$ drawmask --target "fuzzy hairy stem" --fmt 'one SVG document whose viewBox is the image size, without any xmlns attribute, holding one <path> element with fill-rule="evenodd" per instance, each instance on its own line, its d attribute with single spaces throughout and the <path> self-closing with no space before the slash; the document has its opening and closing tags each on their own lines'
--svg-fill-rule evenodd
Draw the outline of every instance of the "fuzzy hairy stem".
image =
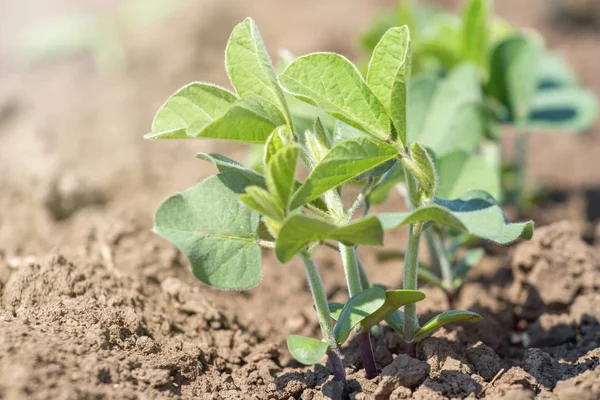
<svg viewBox="0 0 600 400">
<path fill-rule="evenodd" d="M 345 275 L 349 293 L 349 297 L 352 297 L 361 292 L 363 288 L 361 283 L 360 270 L 356 252 L 356 247 L 352 246 L 347 246 L 341 243 L 339 245 L 341 257 L 344 268 Z"/>
<path fill-rule="evenodd" d="M 363 280 L 367 281 L 366 274 L 358 258 L 356 251 L 356 247 L 352 246 L 346 246 L 340 243 L 340 251 L 345 273 L 349 293 L 349 297 L 353 297 L 369 286 L 364 287 L 362 283 Z M 362 359 L 366 374 L 367 379 L 373 379 L 377 376 L 377 372 L 374 355 L 370 338 L 370 332 L 358 333 L 361 327 L 357 327 L 357 337 Z M 363 276 L 361 278 L 361 272 Z"/>
<path fill-rule="evenodd" d="M 321 278 L 320 274 L 312 257 L 306 250 L 301 255 L 309 285 L 312 294 L 313 300 L 317 313 L 323 337 L 330 345 L 333 348 L 337 346 L 333 332 L 333 325 L 326 294 Z"/>
<path fill-rule="evenodd" d="M 409 234 L 408 243 L 405 255 L 403 274 L 403 289 L 408 290 L 418 290 L 418 268 L 419 246 L 422 223 L 418 223 L 409 225 Z M 418 320 L 416 312 L 416 303 L 404 305 L 404 335 L 407 342 L 412 342 L 413 334 L 418 328 Z"/>
<path fill-rule="evenodd" d="M 305 267 L 305 270 L 311 291 L 314 303 L 317 313 L 323 337 L 331 347 L 328 354 L 330 365 L 334 374 L 335 380 L 343 383 L 346 391 L 349 391 L 344 369 L 341 360 L 339 356 L 340 352 L 337 343 L 333 334 L 333 325 L 326 294 L 318 269 L 312 257 L 305 251 L 300 254 Z"/>
</svg>

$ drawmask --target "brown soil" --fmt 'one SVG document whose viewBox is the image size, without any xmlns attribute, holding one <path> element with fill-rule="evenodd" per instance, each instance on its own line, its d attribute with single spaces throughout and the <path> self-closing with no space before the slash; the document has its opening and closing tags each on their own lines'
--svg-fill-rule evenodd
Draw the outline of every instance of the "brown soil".
<svg viewBox="0 0 600 400">
<path fill-rule="evenodd" d="M 254 17 L 272 54 L 283 45 L 297 54 L 318 50 L 338 51 L 350 56 L 357 55 L 352 39 L 365 27 L 371 15 L 394 1 L 351 2 L 314 0 L 299 2 L 197 0 L 170 19 L 136 34 L 126 42 L 129 55 L 127 69 L 114 75 L 99 75 L 87 54 L 26 69 L 1 40 L 0 61 L 0 327 L 0 399 L 144 399 L 165 398 L 238 399 L 340 398 L 340 390 L 323 364 L 307 369 L 292 361 L 284 345 L 287 334 L 318 335 L 318 326 L 301 266 L 296 262 L 281 267 L 270 253 L 265 253 L 264 282 L 249 292 L 220 292 L 200 285 L 190 274 L 184 257 L 150 231 L 153 209 L 169 194 L 190 186 L 214 171 L 193 157 L 196 151 L 221 151 L 235 158 L 243 157 L 246 148 L 220 143 L 151 143 L 141 140 L 157 107 L 177 88 L 190 81 L 199 79 L 227 84 L 222 65 L 223 49 L 232 26 L 247 15 Z M 600 170 L 593 167 L 600 149 L 600 130 L 597 126 L 587 137 L 533 134 L 530 174 L 538 183 L 555 185 L 562 192 L 532 214 L 538 225 L 569 219 L 537 230 L 533 241 L 511 248 L 490 248 L 489 254 L 471 275 L 457 306 L 482 313 L 484 321 L 471 326 L 451 326 L 420 343 L 417 360 L 406 357 L 397 336 L 386 329 L 374 336 L 377 363 L 383 374 L 371 382 L 364 379 L 354 340 L 343 351 L 354 399 L 418 398 L 591 399 L 600 398 L 600 262 L 593 246 L 600 246 L 600 215 L 597 207 Z M 498 11 L 521 26 L 534 26 L 547 34 L 549 46 L 566 52 L 584 84 L 600 95 L 599 61 L 600 41 L 594 30 L 568 31 L 555 29 L 541 0 L 526 2 L 510 1 L 496 2 Z M 316 255 L 331 299 L 344 301 L 343 275 L 334 253 L 325 249 Z M 361 253 L 374 281 L 398 287 L 401 275 L 399 262 L 375 265 L 372 250 Z M 428 298 L 418 306 L 423 320 L 444 309 L 445 300 L 439 291 L 425 286 Z M 7 0 L 7 11 L 34 9 L 35 0 Z M 19 33 L 20 27 L 0 13 L 0 32 Z M 403 242 L 404 231 L 386 237 L 388 246 Z M 65 10 L 75 5 L 63 0 Z"/>
</svg>

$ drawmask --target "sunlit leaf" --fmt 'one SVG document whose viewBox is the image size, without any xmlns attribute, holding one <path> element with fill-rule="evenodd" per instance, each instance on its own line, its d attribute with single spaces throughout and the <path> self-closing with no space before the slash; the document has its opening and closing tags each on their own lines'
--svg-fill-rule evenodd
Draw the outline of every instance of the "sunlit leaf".
<svg viewBox="0 0 600 400">
<path fill-rule="evenodd" d="M 392 146 L 374 139 L 365 137 L 348 140 L 340 143 L 333 147 L 310 173 L 305 182 L 293 196 L 290 208 L 296 208 L 320 196 L 326 192 L 397 156 L 397 150 Z"/>
<path fill-rule="evenodd" d="M 444 200 L 436 198 L 435 203 L 420 207 L 410 212 L 390 213 L 383 213 L 378 215 L 384 229 L 391 229 L 404 225 L 423 221 L 433 221 L 474 235 L 500 244 L 507 244 L 519 239 L 530 239 L 533 234 L 533 221 L 522 223 L 509 223 L 498 203 L 487 193 L 481 191 L 470 191 L 456 200 Z"/>
<path fill-rule="evenodd" d="M 284 263 L 290 261 L 292 257 L 312 242 L 330 239 L 339 241 L 347 245 L 363 244 L 370 245 L 381 245 L 383 240 L 383 232 L 378 219 L 374 217 L 370 217 L 364 218 L 343 226 L 338 226 L 319 217 L 302 214 L 294 214 L 287 218 L 280 229 L 276 244 L 276 254 L 279 260 Z"/>
<path fill-rule="evenodd" d="M 391 135 L 391 122 L 384 107 L 367 85 L 359 72 L 353 64 L 341 55 L 333 53 L 314 53 L 298 58 L 290 64 L 279 78 L 281 85 L 292 94 L 302 100 L 314 105 L 318 106 L 333 116 L 378 138 L 385 139 Z"/>
<path fill-rule="evenodd" d="M 287 345 L 290 352 L 297 361 L 305 365 L 312 365 L 318 363 L 327 353 L 329 349 L 329 345 L 323 341 L 313 338 L 295 335 L 290 335 L 287 339 Z"/>
<path fill-rule="evenodd" d="M 210 177 L 191 189 L 172 196 L 161 204 L 156 212 L 154 231 L 178 247 L 187 257 L 190 262 L 194 275 L 203 282 L 211 286 L 224 289 L 246 289 L 257 285 L 262 278 L 261 263 L 261 252 L 257 242 L 257 231 L 259 220 L 259 214 L 238 201 L 238 196 L 251 182 L 241 174 L 229 172 Z"/>
<path fill-rule="evenodd" d="M 370 315 L 384 305 L 386 298 L 386 293 L 383 289 L 373 287 L 364 290 L 349 299 L 345 305 L 339 316 L 336 324 L 334 328 L 334 335 L 337 343 L 342 344 L 346 341 L 352 329 Z"/>
<path fill-rule="evenodd" d="M 477 322 L 483 319 L 479 314 L 474 312 L 461 310 L 450 310 L 437 315 L 425 324 L 414 333 L 413 341 L 418 342 L 434 332 L 437 329 L 449 323 L 458 322 Z"/>
</svg>

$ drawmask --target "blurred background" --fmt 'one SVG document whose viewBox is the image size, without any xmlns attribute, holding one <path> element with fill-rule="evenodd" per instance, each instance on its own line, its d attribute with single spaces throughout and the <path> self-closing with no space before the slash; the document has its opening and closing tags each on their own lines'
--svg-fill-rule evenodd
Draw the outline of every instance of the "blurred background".
<svg viewBox="0 0 600 400">
<path fill-rule="evenodd" d="M 223 66 L 223 51 L 231 29 L 247 15 L 255 19 L 275 64 L 284 48 L 296 56 L 315 51 L 337 51 L 358 62 L 365 58 L 359 40 L 375 15 L 392 12 L 395 0 L 358 1 L 322 1 L 146 0 L 75 1 L 63 0 L 3 0 L 0 8 L 0 247 L 7 257 L 44 253 L 50 249 L 76 243 L 97 220 L 101 224 L 134 213 L 149 226 L 153 209 L 167 194 L 188 187 L 213 171 L 193 157 L 196 151 L 220 151 L 236 158 L 248 150 L 241 145 L 206 141 L 146 142 L 141 136 L 149 130 L 153 115 L 165 99 L 181 86 L 195 79 L 229 85 Z M 550 219 L 570 218 L 580 221 L 588 237 L 596 235 L 598 216 L 591 211 L 591 203 L 598 202 L 600 177 L 600 129 L 597 123 L 586 135 L 550 135 L 533 133 L 526 178 L 557 190 L 556 201 L 562 204 Z M 600 96 L 600 37 L 597 2 L 592 1 L 506 0 L 495 2 L 495 13 L 520 28 L 533 27 L 541 32 L 548 48 L 564 54 L 582 86 Z M 429 2 L 448 10 L 457 10 L 459 1 Z M 502 140 L 510 142 L 513 134 L 507 131 Z M 570 10 L 559 7 L 565 2 Z M 582 7 L 569 14 L 571 8 Z"/>
</svg>

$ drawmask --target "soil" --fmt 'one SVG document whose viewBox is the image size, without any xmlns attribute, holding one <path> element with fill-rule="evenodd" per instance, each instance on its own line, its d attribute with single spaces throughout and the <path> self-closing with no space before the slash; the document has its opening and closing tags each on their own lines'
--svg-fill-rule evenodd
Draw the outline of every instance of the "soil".
<svg viewBox="0 0 600 400">
<path fill-rule="evenodd" d="M 320 1 L 289 2 L 196 0 L 172 17 L 126 38 L 127 68 L 110 75 L 98 73 L 88 53 L 36 66 L 25 66 L 4 40 L 0 41 L 0 224 L 0 399 L 304 399 L 341 398 L 341 387 L 333 381 L 326 364 L 303 368 L 290 358 L 284 343 L 288 334 L 319 336 L 318 325 L 300 263 L 279 266 L 272 254 L 265 252 L 263 282 L 248 292 L 221 292 L 200 285 L 189 271 L 185 257 L 150 231 L 153 211 L 162 199 L 195 183 L 214 172 L 192 156 L 197 151 L 221 151 L 234 158 L 244 157 L 247 148 L 215 142 L 153 143 L 141 140 L 156 109 L 177 87 L 197 79 L 227 84 L 221 56 L 231 27 L 247 15 L 254 17 L 272 54 L 283 45 L 296 54 L 325 49 L 359 57 L 353 40 L 374 14 L 395 2 L 386 0 L 366 2 Z M 528 174 L 531 180 L 557 189 L 544 205 L 531 213 L 538 226 L 533 241 L 506 248 L 491 247 L 481 265 L 472 272 L 456 306 L 478 312 L 485 318 L 478 324 L 449 326 L 420 343 L 416 360 L 405 355 L 399 337 L 384 327 L 373 338 L 380 377 L 366 381 L 353 339 L 342 352 L 354 399 L 434 399 L 457 398 L 521 399 L 600 399 L 600 213 L 598 209 L 600 170 L 594 167 L 600 148 L 600 126 L 585 136 L 534 134 Z M 550 47 L 566 52 L 582 83 L 600 96 L 599 62 L 600 40 L 595 30 L 556 29 L 544 1 L 508 1 L 496 2 L 497 11 L 520 26 L 533 26 L 543 32 Z M 344 301 L 343 273 L 334 253 L 324 248 L 316 255 L 330 299 Z M 376 265 L 373 250 L 360 250 L 372 280 L 399 288 L 401 273 L 399 261 Z M 423 287 L 429 297 L 418 306 L 423 321 L 445 309 L 445 297 L 435 288 Z M 0 27 L 17 35 L 39 17 L 17 26 L 0 12 Z M 7 11 L 34 9 L 35 0 L 7 0 Z M 396 232 L 385 239 L 389 247 L 402 242 L 406 232 Z M 63 10 L 79 9 L 75 2 L 62 1 Z"/>
</svg>

